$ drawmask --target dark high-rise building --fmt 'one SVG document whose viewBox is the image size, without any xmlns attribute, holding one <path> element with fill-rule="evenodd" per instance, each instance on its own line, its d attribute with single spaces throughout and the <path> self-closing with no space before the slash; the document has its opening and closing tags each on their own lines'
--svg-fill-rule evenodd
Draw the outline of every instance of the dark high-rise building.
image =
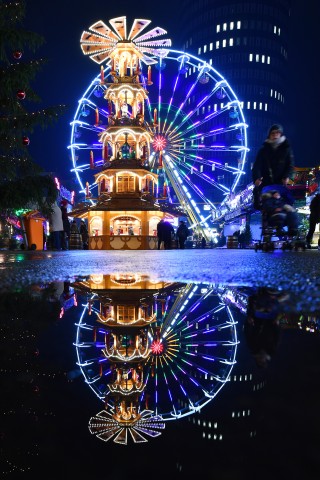
<svg viewBox="0 0 320 480">
<path fill-rule="evenodd" d="M 286 116 L 288 112 L 286 105 L 287 70 L 287 46 L 289 33 L 291 0 L 273 0 L 265 1 L 249 0 L 245 1 L 229 0 L 184 0 L 181 10 L 180 41 L 186 51 L 204 59 L 218 71 L 229 82 L 242 104 L 242 108 L 248 127 L 248 145 L 249 149 L 246 180 L 251 182 L 250 166 L 254 160 L 256 152 L 266 137 L 268 129 L 271 124 L 278 123 L 286 125 Z"/>
</svg>

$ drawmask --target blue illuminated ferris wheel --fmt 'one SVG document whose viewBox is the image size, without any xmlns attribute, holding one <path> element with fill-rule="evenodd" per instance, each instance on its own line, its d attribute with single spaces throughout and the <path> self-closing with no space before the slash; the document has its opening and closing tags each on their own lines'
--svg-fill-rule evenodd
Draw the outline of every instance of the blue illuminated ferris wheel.
<svg viewBox="0 0 320 480">
<path fill-rule="evenodd" d="M 246 166 L 247 146 L 247 129 L 240 101 L 226 79 L 204 60 L 188 53 L 167 48 L 167 56 L 156 58 L 157 63 L 152 66 L 152 86 L 149 81 L 147 67 L 141 63 L 142 76 L 145 80 L 145 88 L 148 94 L 144 115 L 146 124 L 153 125 L 154 138 L 149 158 L 149 166 L 159 177 L 158 196 L 159 200 L 182 205 L 191 221 L 192 226 L 200 225 L 203 229 L 209 228 L 212 213 L 216 212 L 241 185 Z M 91 83 L 80 99 L 71 126 L 71 139 L 69 148 L 71 153 L 72 169 L 79 184 L 79 193 L 84 195 L 87 181 L 94 196 L 93 172 L 92 167 L 92 158 L 94 157 L 94 168 L 99 169 L 104 164 L 102 146 L 98 139 L 99 134 L 103 131 L 108 120 L 108 108 L 104 95 L 108 85 L 101 83 L 99 74 Z M 104 79 L 111 82 L 111 63 L 103 71 Z"/>
</svg>

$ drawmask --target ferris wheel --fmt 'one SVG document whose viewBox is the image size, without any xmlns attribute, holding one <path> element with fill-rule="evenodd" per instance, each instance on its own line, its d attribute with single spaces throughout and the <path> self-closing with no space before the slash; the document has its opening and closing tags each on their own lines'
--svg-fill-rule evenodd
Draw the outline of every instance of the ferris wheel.
<svg viewBox="0 0 320 480">
<path fill-rule="evenodd" d="M 196 56 L 166 47 L 166 56 L 151 56 L 155 62 L 150 73 L 150 66 L 140 63 L 140 68 L 144 85 L 148 95 L 144 114 L 145 122 L 153 127 L 153 142 L 149 157 L 149 167 L 160 176 L 157 194 L 160 202 L 167 202 L 181 205 L 191 221 L 191 226 L 200 226 L 204 229 L 209 228 L 211 216 L 218 217 L 219 209 L 241 185 L 246 166 L 247 146 L 247 125 L 244 118 L 241 102 L 226 79 L 210 64 Z M 92 81 L 79 100 L 71 127 L 70 151 L 73 171 L 79 184 L 79 194 L 85 195 L 86 184 L 94 195 L 93 172 L 103 166 L 103 150 L 97 136 L 104 131 L 108 118 L 108 108 L 104 95 L 108 85 L 108 81 L 112 82 L 112 66 L 111 61 Z M 105 82 L 101 85 L 101 74 Z"/>
<path fill-rule="evenodd" d="M 206 284 L 180 284 L 178 289 L 176 284 L 161 291 L 154 297 L 156 317 L 157 321 L 148 327 L 149 352 L 143 368 L 143 375 L 145 387 L 140 402 L 141 413 L 164 422 L 178 419 L 198 412 L 206 405 L 211 402 L 230 379 L 230 375 L 236 360 L 238 340 L 235 320 L 229 307 L 216 287 Z M 86 383 L 106 406 L 106 410 L 113 410 L 114 406 L 109 387 L 112 375 L 112 365 L 101 353 L 105 347 L 109 335 L 107 327 L 98 322 L 100 310 L 97 297 L 93 295 L 84 302 L 77 327 L 75 345 L 78 363 Z"/>
</svg>

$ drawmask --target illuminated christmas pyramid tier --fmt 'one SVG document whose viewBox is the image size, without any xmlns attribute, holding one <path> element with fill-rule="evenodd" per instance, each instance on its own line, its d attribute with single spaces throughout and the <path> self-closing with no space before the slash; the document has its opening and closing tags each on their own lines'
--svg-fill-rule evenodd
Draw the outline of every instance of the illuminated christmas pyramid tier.
<svg viewBox="0 0 320 480">
<path fill-rule="evenodd" d="M 102 145 L 103 166 L 100 172 L 94 174 L 97 195 L 93 195 L 87 183 L 86 192 L 86 204 L 74 208 L 72 216 L 87 219 L 89 228 L 89 249 L 105 250 L 132 249 L 157 249 L 157 223 L 164 217 L 171 221 L 183 214 L 182 210 L 158 203 L 158 175 L 150 171 L 149 164 L 151 145 L 155 137 L 157 124 L 157 113 L 155 109 L 152 124 L 146 122 L 144 115 L 145 103 L 148 99 L 147 85 L 152 85 L 151 76 L 151 64 L 157 63 L 155 57 L 164 58 L 168 52 L 165 47 L 171 46 L 171 40 L 153 40 L 153 38 L 165 34 L 165 30 L 157 27 L 144 34 L 140 32 L 149 25 L 150 20 L 135 19 L 130 32 L 127 36 L 126 17 L 118 17 L 109 21 L 111 28 L 101 21 L 95 23 L 81 35 L 81 47 L 84 54 L 89 55 L 92 60 L 100 64 L 109 59 L 111 81 L 107 82 L 104 77 L 104 69 L 102 65 L 100 81 L 106 87 L 104 95 L 107 113 L 107 124 L 101 127 L 97 138 Z M 147 77 L 142 76 L 141 61 L 148 66 Z M 99 125 L 99 111 L 96 115 L 96 125 Z M 90 166 L 95 167 L 93 157 Z"/>
</svg>

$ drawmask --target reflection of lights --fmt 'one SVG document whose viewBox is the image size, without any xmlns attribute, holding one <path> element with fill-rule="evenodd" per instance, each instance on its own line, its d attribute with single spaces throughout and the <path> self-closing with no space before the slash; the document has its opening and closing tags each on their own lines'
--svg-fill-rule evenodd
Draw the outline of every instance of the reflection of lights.
<svg viewBox="0 0 320 480">
<path fill-rule="evenodd" d="M 101 284 L 103 280 L 103 275 L 101 274 L 94 274 L 90 276 L 90 280 L 91 279 L 93 283 L 97 284 Z"/>
<path fill-rule="evenodd" d="M 193 414 L 213 400 L 229 379 L 235 360 L 238 342 L 234 319 L 228 305 L 231 301 L 226 302 L 216 286 L 204 284 L 167 284 L 161 283 L 155 291 L 149 293 L 154 314 L 149 324 L 137 325 L 136 330 L 131 317 L 104 322 L 101 327 L 99 314 L 89 317 L 86 307 L 79 321 L 76 340 L 74 344 L 77 350 L 77 362 L 88 386 L 105 405 L 105 410 L 90 419 L 89 430 L 104 441 L 111 439 L 117 443 L 126 443 L 125 432 L 129 433 L 135 437 L 137 424 L 143 418 L 146 411 L 150 414 L 147 423 L 139 425 L 144 429 L 149 427 L 157 419 L 153 415 L 158 415 L 162 423 Z M 148 297 L 143 296 L 126 282 L 122 289 L 133 289 L 128 300 L 133 304 L 136 297 L 136 305 L 147 304 Z M 118 290 L 115 298 L 117 309 L 122 303 L 118 285 L 111 287 L 109 282 L 105 282 L 109 289 L 101 294 L 102 305 L 107 296 L 113 298 L 109 288 Z M 131 273 L 112 275 L 114 283 L 134 280 L 135 276 Z M 140 395 L 132 408 L 127 402 L 127 397 L 133 390 Z M 132 422 L 124 427 L 123 418 L 127 423 L 128 415 L 137 415 Z M 124 403 L 119 403 L 110 392 L 119 393 Z M 121 377 L 119 373 L 126 363 L 127 377 Z M 235 292 L 228 291 L 228 297 L 235 298 Z M 135 375 L 132 369 L 136 369 L 139 363 L 139 368 Z M 147 385 L 148 396 L 143 393 Z M 197 405 L 193 404 L 193 398 L 197 398 Z"/>
<path fill-rule="evenodd" d="M 141 281 L 141 276 L 137 274 L 116 274 L 110 276 L 110 280 L 115 283 L 125 285 L 123 284 L 128 284 L 132 285 Z"/>
</svg>

